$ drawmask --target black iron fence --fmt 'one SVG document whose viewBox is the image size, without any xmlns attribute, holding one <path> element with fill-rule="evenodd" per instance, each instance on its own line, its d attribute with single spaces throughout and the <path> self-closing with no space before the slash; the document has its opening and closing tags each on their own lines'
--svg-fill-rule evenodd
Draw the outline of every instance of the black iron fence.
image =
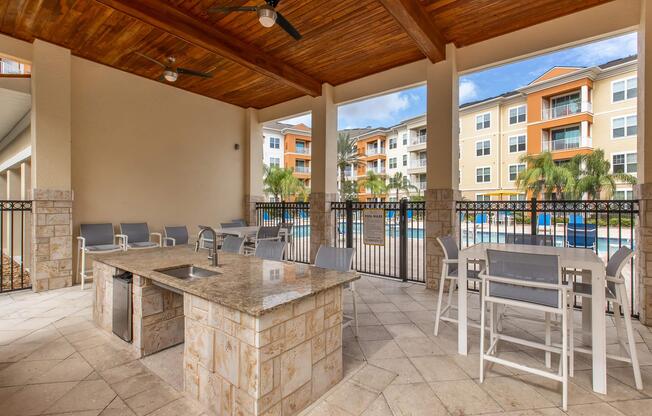
<svg viewBox="0 0 652 416">
<path fill-rule="evenodd" d="M 286 257 L 288 260 L 305 263 L 310 263 L 310 205 L 306 202 L 267 202 L 263 203 L 256 203 L 257 226 L 271 226 L 282 225 L 287 233 L 287 239 L 288 245 L 286 251 Z"/>
<path fill-rule="evenodd" d="M 333 217 L 333 226 L 334 246 L 339 247 L 355 247 L 354 268 L 360 272 L 410 281 L 425 282 L 425 203 L 403 200 L 399 202 L 331 202 L 331 209 Z M 384 217 L 384 243 L 375 245 L 365 244 L 365 235 L 364 213 L 365 209 L 379 209 L 383 211 Z"/>
<path fill-rule="evenodd" d="M 20 201 L 2 200 L 0 204 L 0 252 L 2 256 L 2 266 L 0 270 L 0 292 L 6 292 L 31 288 L 31 278 L 29 270 L 30 242 L 31 223 L 32 201 Z"/>
<path fill-rule="evenodd" d="M 533 199 L 517 201 L 457 201 L 456 206 L 459 222 L 459 245 L 463 247 L 483 242 L 506 243 L 523 241 L 527 236 L 538 235 L 539 240 L 548 245 L 563 247 L 578 247 L 594 250 L 606 262 L 622 245 L 634 249 L 636 244 L 634 231 L 639 212 L 638 200 L 581 200 L 573 201 L 551 200 L 544 201 Z M 628 283 L 627 289 L 631 303 L 632 315 L 638 316 L 638 283 L 635 275 L 634 258 L 623 272 Z M 579 306 L 578 298 L 575 306 Z"/>
</svg>

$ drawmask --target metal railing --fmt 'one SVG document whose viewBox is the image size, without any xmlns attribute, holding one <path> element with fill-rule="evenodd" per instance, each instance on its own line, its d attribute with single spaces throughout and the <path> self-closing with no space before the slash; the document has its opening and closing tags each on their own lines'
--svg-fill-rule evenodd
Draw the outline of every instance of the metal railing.
<svg viewBox="0 0 652 416">
<path fill-rule="evenodd" d="M 295 166 L 295 172 L 298 173 L 310 173 L 311 171 L 310 167 L 306 166 Z"/>
<path fill-rule="evenodd" d="M 256 217 L 258 226 L 274 226 L 282 224 L 287 225 L 291 224 L 291 228 L 287 236 L 286 260 L 304 263 L 310 263 L 310 204 L 307 202 L 265 202 L 263 203 L 256 203 Z"/>
<path fill-rule="evenodd" d="M 385 148 L 383 147 L 379 148 L 367 148 L 365 155 L 367 156 L 381 155 L 385 154 Z"/>
<path fill-rule="evenodd" d="M 385 174 L 386 172 L 386 171 L 385 167 L 367 167 L 367 172 L 373 172 L 377 174 Z"/>
<path fill-rule="evenodd" d="M 582 112 L 592 112 L 592 103 L 588 102 L 573 101 L 566 104 L 558 105 L 551 107 L 542 109 L 542 119 L 547 120 L 559 118 L 573 115 L 578 114 Z"/>
<path fill-rule="evenodd" d="M 398 202 L 331 202 L 331 208 L 333 219 L 333 230 L 334 246 L 339 247 L 351 247 L 355 249 L 354 268 L 359 272 L 410 281 L 425 282 L 425 202 L 410 202 L 406 200 Z M 385 226 L 385 240 L 384 245 L 368 245 L 364 243 L 364 209 L 380 209 L 384 210 Z"/>
<path fill-rule="evenodd" d="M 410 168 L 414 169 L 415 168 L 423 168 L 427 167 L 427 159 L 414 159 L 411 161 Z"/>
<path fill-rule="evenodd" d="M 540 235 L 546 245 L 562 247 L 578 247 L 594 250 L 606 262 L 622 245 L 634 249 L 636 244 L 634 228 L 638 219 L 639 209 L 638 200 L 581 200 L 567 201 L 559 200 L 543 201 L 533 199 L 520 201 L 456 201 L 459 228 L 458 229 L 460 248 L 483 242 L 501 243 L 527 235 Z M 631 303 L 631 314 L 638 317 L 638 283 L 635 274 L 635 260 L 633 259 L 623 270 Z M 575 298 L 576 307 L 581 305 L 581 299 Z M 609 310 L 612 305 L 606 305 Z"/>
<path fill-rule="evenodd" d="M 311 152 L 310 148 L 302 147 L 298 147 L 295 149 L 295 153 L 300 154 L 304 154 L 308 155 L 312 153 Z"/>
<path fill-rule="evenodd" d="M 2 200 L 0 204 L 0 252 L 2 256 L 2 265 L 0 271 L 0 292 L 6 292 L 23 289 L 31 288 L 31 278 L 29 267 L 32 201 Z"/>
<path fill-rule="evenodd" d="M 572 149 L 576 149 L 582 147 L 592 147 L 592 137 L 575 137 L 571 138 L 567 138 L 554 140 L 542 140 L 542 147 L 543 151 L 556 151 Z"/>
<path fill-rule="evenodd" d="M 417 135 L 416 137 L 412 138 L 411 143 L 412 146 L 416 145 L 425 144 L 427 141 L 427 135 Z"/>
</svg>

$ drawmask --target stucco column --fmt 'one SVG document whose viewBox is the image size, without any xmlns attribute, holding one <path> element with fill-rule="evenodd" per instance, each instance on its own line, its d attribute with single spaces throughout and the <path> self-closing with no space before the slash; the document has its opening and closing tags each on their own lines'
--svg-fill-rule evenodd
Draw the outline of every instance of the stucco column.
<svg viewBox="0 0 652 416">
<path fill-rule="evenodd" d="M 33 254 L 30 265 L 33 290 L 40 291 L 73 285 L 72 256 L 72 202 L 71 177 L 71 58 L 69 50 L 36 39 L 33 45 L 31 135 L 32 156 L 31 163 L 31 180 L 33 207 L 31 240 Z"/>
<path fill-rule="evenodd" d="M 459 182 L 458 99 L 458 78 L 456 62 L 456 48 L 450 43 L 446 49 L 446 60 L 433 64 L 428 62 L 427 73 L 427 188 L 425 192 L 426 212 L 426 231 L 425 235 L 426 253 L 426 285 L 430 288 L 437 288 L 444 254 L 436 240 L 437 237 L 457 233 L 455 209 L 455 202 L 459 197 Z"/>
<path fill-rule="evenodd" d="M 331 245 L 333 229 L 330 203 L 337 199 L 337 109 L 333 99 L 333 86 L 324 83 L 321 96 L 313 99 L 312 112 L 312 142 L 310 212 L 311 229 L 310 236 L 311 261 L 313 261 L 320 245 Z"/>
<path fill-rule="evenodd" d="M 13 168 L 11 169 L 7 169 L 6 174 L 6 194 L 8 200 L 21 200 L 21 184 L 20 169 Z M 13 221 L 13 213 L 9 210 L 5 215 L 5 236 L 4 255 L 11 255 L 12 239 L 12 235 L 11 231 L 14 226 Z M 13 247 L 15 250 L 20 243 L 19 232 L 14 229 L 14 243 L 18 245 Z"/>
<path fill-rule="evenodd" d="M 259 121 L 257 109 L 251 108 L 247 108 L 245 118 L 245 130 L 246 134 L 245 147 L 245 170 L 244 174 L 245 178 L 244 207 L 244 218 L 249 225 L 256 225 L 256 219 L 255 203 L 264 201 L 263 190 L 263 140 L 262 125 Z"/>
</svg>

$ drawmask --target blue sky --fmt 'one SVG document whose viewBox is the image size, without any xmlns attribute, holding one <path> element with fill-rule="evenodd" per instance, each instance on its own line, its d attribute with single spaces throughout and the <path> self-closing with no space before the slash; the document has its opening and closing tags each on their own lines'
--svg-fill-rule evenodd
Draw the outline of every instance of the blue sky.
<svg viewBox="0 0 652 416">
<path fill-rule="evenodd" d="M 629 33 L 621 36 L 578 46 L 469 74 L 460 77 L 460 103 L 485 99 L 524 86 L 554 66 L 594 66 L 616 59 L 635 54 L 637 46 L 637 33 Z M 397 92 L 338 107 L 338 129 L 372 126 L 371 127 L 391 126 L 405 119 L 424 114 L 426 109 L 425 85 L 411 89 Z M 284 121 L 292 124 L 302 122 L 310 126 L 310 115 L 305 115 Z"/>
</svg>

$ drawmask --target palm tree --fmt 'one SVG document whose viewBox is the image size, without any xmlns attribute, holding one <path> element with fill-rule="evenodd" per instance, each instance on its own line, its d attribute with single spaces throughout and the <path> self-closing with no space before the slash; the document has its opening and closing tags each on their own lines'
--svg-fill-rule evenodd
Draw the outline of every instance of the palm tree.
<svg viewBox="0 0 652 416">
<path fill-rule="evenodd" d="M 340 174 L 340 198 L 343 199 L 343 189 L 346 178 L 345 173 L 346 168 L 349 166 L 356 168 L 360 162 L 360 158 L 358 152 L 356 140 L 351 138 L 348 133 L 339 133 L 337 141 L 337 164 Z"/>
<path fill-rule="evenodd" d="M 264 178 L 263 182 L 265 186 L 264 191 L 265 193 L 273 195 L 276 200 L 286 201 L 290 196 L 305 194 L 305 187 L 302 182 L 293 175 L 293 170 L 290 168 L 282 168 L 275 166 L 270 167 L 266 166 L 264 168 Z"/>
<path fill-rule="evenodd" d="M 419 191 L 419 188 L 414 185 L 409 181 L 408 177 L 404 176 L 401 172 L 396 172 L 395 175 L 389 178 L 389 181 L 386 187 L 389 190 L 394 189 L 396 192 L 396 200 L 399 201 L 399 192 L 402 191 L 406 192 L 409 196 L 410 191 L 413 190 Z"/>
<path fill-rule="evenodd" d="M 563 199 L 565 187 L 572 181 L 571 172 L 566 168 L 556 164 L 550 152 L 544 152 L 538 155 L 528 155 L 524 156 L 519 160 L 526 164 L 526 169 L 519 174 L 516 181 L 517 187 L 525 191 L 529 191 L 536 196 L 542 193 L 546 199 L 550 199 L 554 195 L 559 199 Z"/>
<path fill-rule="evenodd" d="M 611 173 L 611 165 L 609 161 L 605 159 L 604 150 L 598 149 L 588 154 L 576 155 L 569 164 L 569 169 L 577 180 L 573 182 L 573 191 L 574 197 L 578 198 L 586 193 L 592 199 L 599 199 L 601 194 L 605 193 L 607 199 L 612 196 L 616 188 L 616 182 L 623 182 L 629 184 L 636 184 L 637 178 L 630 174 L 620 172 L 616 173 Z"/>
<path fill-rule="evenodd" d="M 342 200 L 346 200 L 357 201 L 359 188 L 360 186 L 356 180 L 345 180 L 341 187 L 340 196 Z"/>
<path fill-rule="evenodd" d="M 362 185 L 369 189 L 369 190 L 374 197 L 387 192 L 387 188 L 384 177 L 378 174 L 373 171 L 368 171 L 365 178 L 362 181 Z"/>
</svg>

